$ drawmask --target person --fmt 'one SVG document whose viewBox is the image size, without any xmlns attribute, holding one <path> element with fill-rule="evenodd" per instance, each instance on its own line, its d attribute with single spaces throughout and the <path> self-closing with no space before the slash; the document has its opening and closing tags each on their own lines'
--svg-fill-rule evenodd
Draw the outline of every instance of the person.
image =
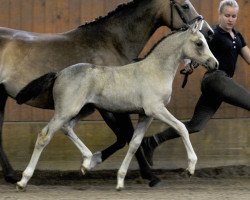
<svg viewBox="0 0 250 200">
<path fill-rule="evenodd" d="M 219 69 L 213 72 L 205 73 L 201 83 L 201 95 L 197 103 L 192 117 L 190 121 L 183 122 L 190 134 L 193 133 L 198 132 L 203 129 L 206 124 L 212 117 L 218 109 L 223 101 L 224 102 L 249 110 L 250 110 L 250 92 L 236 82 L 232 78 L 235 71 L 238 55 L 241 55 L 244 60 L 250 65 L 250 51 L 241 33 L 236 31 L 234 28 L 237 20 L 239 9 L 238 3 L 234 0 L 222 0 L 219 5 L 219 24 L 215 26 L 213 39 L 209 42 L 209 46 L 212 52 L 219 62 Z M 164 131 L 150 137 L 145 137 L 143 140 L 141 145 L 145 155 L 150 165 L 154 164 L 152 158 L 155 148 L 164 142 L 164 141 L 179 137 L 177 131 L 172 128 L 169 128 Z"/>
</svg>

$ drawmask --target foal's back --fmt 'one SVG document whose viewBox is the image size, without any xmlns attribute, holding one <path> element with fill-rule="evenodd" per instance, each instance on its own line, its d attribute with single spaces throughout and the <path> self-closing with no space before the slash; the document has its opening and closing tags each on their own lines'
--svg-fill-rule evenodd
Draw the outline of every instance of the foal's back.
<svg viewBox="0 0 250 200">
<path fill-rule="evenodd" d="M 172 59 L 171 55 L 177 54 L 168 49 L 168 44 L 171 39 L 166 38 L 158 44 L 156 46 L 146 58 L 138 62 L 131 63 L 121 67 L 115 66 L 101 66 L 85 63 L 80 63 L 67 68 L 58 73 L 54 88 L 54 93 L 55 105 L 59 104 L 62 109 L 70 106 L 68 105 L 60 105 L 64 102 L 72 103 L 72 98 L 75 105 L 82 101 L 81 106 L 88 104 L 93 104 L 97 107 L 107 110 L 117 112 L 138 112 L 142 111 L 144 106 L 150 101 L 155 98 L 164 102 L 168 101 L 170 97 L 173 78 L 175 74 L 170 71 L 172 67 L 176 68 L 179 66 L 175 62 L 168 63 L 168 60 Z M 181 44 L 175 43 L 175 48 Z M 177 63 L 179 62 L 179 58 L 175 58 Z M 167 74 L 172 74 L 171 76 L 167 76 Z M 160 62 L 164 59 L 164 63 Z"/>
</svg>

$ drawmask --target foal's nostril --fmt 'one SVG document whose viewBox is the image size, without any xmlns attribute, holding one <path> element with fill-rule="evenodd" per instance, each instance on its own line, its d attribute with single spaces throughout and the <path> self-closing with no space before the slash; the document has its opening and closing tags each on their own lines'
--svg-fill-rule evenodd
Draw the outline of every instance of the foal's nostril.
<svg viewBox="0 0 250 200">
<path fill-rule="evenodd" d="M 216 70 L 219 69 L 219 63 L 217 61 L 216 64 L 215 68 Z"/>
</svg>

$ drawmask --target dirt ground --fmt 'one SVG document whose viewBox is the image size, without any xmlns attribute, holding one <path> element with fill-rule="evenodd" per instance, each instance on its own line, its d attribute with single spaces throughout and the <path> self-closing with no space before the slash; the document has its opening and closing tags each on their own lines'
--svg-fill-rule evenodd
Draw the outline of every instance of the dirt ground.
<svg viewBox="0 0 250 200">
<path fill-rule="evenodd" d="M 14 185 L 6 183 L 3 179 L 2 174 L 0 174 L 0 200 L 43 200 L 47 199 L 60 200 L 70 200 L 83 199 L 94 200 L 101 199 L 105 200 L 110 199 L 132 200 L 137 199 L 149 200 L 155 199 L 159 200 L 163 199 L 176 200 L 222 200 L 226 199 L 239 200 L 250 200 L 250 166 L 229 166 L 225 167 L 211 168 L 197 170 L 194 176 L 190 178 L 183 173 L 183 169 L 171 170 L 160 170 L 154 171 L 162 180 L 158 186 L 151 188 L 148 186 L 146 181 L 140 179 L 138 171 L 130 171 L 127 176 L 125 183 L 126 188 L 118 193 L 115 189 L 116 183 L 116 171 L 95 171 L 83 176 L 78 172 L 72 171 L 68 172 L 46 171 L 36 171 L 29 184 L 25 192 L 17 192 Z"/>
</svg>

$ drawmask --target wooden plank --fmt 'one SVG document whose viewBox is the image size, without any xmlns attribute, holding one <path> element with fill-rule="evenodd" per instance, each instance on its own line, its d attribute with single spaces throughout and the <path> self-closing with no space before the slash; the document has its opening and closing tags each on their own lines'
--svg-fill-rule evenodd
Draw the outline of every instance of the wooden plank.
<svg viewBox="0 0 250 200">
<path fill-rule="evenodd" d="M 27 31 L 32 31 L 33 29 L 33 10 L 34 4 L 33 6 L 34 0 L 27 0 L 25 1 L 21 1 L 21 29 Z"/>
<path fill-rule="evenodd" d="M 3 0 L 1 1 L 0 12 L 0 26 L 3 27 L 7 27 L 11 26 L 9 24 L 10 18 L 9 20 L 10 12 L 10 1 L 8 0 Z"/>
<path fill-rule="evenodd" d="M 63 0 L 59 1 L 56 1 L 56 8 L 55 31 L 58 32 L 64 32 L 69 30 L 69 0 Z"/>
<path fill-rule="evenodd" d="M 104 0 L 104 9 L 105 13 L 107 13 L 116 9 L 119 5 L 129 2 L 129 0 Z"/>
<path fill-rule="evenodd" d="M 45 6 L 46 0 L 33 0 L 33 30 L 34 32 L 38 32 L 42 33 L 45 32 Z"/>
<path fill-rule="evenodd" d="M 12 28 L 17 29 L 21 29 L 21 5 L 22 1 L 10 0 L 10 6 L 9 21 L 10 19 L 9 23 L 9 27 Z"/>
<path fill-rule="evenodd" d="M 56 10 L 57 1 L 55 0 L 51 0 L 49 1 L 47 0 L 45 4 L 45 32 L 50 33 L 56 33 L 55 22 L 56 17 L 56 13 L 55 8 Z"/>
<path fill-rule="evenodd" d="M 73 29 L 82 24 L 82 23 L 84 24 L 85 22 L 81 22 L 81 0 L 70 0 L 69 3 L 69 29 Z"/>
<path fill-rule="evenodd" d="M 105 14 L 104 11 L 104 1 L 96 0 L 85 0 L 87 1 L 82 1 L 81 8 L 81 21 L 84 21 L 89 22 L 95 20 L 97 17 L 102 16 Z"/>
</svg>

